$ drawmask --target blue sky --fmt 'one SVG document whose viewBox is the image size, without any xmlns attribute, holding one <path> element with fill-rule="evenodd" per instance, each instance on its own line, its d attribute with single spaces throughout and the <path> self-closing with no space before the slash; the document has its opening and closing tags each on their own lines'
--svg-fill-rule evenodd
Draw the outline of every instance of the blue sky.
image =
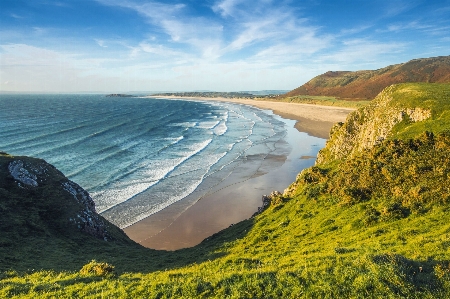
<svg viewBox="0 0 450 299">
<path fill-rule="evenodd" d="M 122 0 L 0 0 L 0 91 L 76 92 L 179 91 L 205 90 L 230 91 L 280 89 L 288 90 L 296 88 L 315 76 L 330 70 L 349 70 L 376 69 L 417 58 L 450 55 L 450 0 L 355 0 L 351 1 L 333 0 L 289 0 L 285 1 L 257 0 L 208 0 L 204 1 L 184 0 L 152 1 Z"/>
</svg>

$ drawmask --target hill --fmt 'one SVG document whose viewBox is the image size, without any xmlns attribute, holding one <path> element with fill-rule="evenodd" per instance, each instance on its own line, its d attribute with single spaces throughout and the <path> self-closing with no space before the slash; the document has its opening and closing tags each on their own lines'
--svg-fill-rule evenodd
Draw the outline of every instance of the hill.
<svg viewBox="0 0 450 299">
<path fill-rule="evenodd" d="M 127 237 L 124 232 L 96 213 L 94 203 L 88 193 L 75 183 L 69 180 L 56 168 L 42 160 L 28 157 L 14 157 L 4 153 L 0 153 L 0 208 L 2 215 L 0 219 L 0 260 L 2 269 L 14 268 L 18 270 L 29 267 L 38 268 L 45 268 L 48 261 L 54 260 L 63 265 L 65 260 L 74 258 L 65 251 L 70 251 L 87 245 L 105 247 L 113 245 L 133 246 L 134 242 Z"/>
<path fill-rule="evenodd" d="M 285 94 L 281 97 L 292 97 L 308 95 L 311 96 L 328 96 L 337 97 L 343 99 L 370 100 L 372 99 L 385 88 L 393 84 L 414 82 L 437 83 L 450 83 L 450 56 L 444 56 L 438 57 L 419 59 L 415 59 L 405 63 L 388 66 L 384 68 L 376 70 L 363 70 L 354 72 L 346 71 L 330 71 L 318 76 L 301 86 Z"/>
<path fill-rule="evenodd" d="M 301 172 L 294 183 L 282 193 L 274 193 L 266 199 L 266 208 L 252 218 L 237 224 L 209 238 L 196 247 L 173 252 L 159 252 L 139 248 L 125 241 L 107 242 L 92 236 L 82 239 L 88 243 L 83 250 L 73 249 L 80 244 L 65 250 L 67 265 L 58 271 L 5 271 L 0 277 L 0 297 L 117 298 L 121 297 L 170 298 L 450 298 L 450 292 L 450 133 L 450 84 L 427 84 L 410 83 L 391 86 L 378 95 L 371 104 L 350 114 L 346 122 L 335 125 L 325 148 L 320 152 L 316 165 Z M 86 263 L 93 257 L 116 267 L 115 272 L 85 271 L 91 267 L 110 269 L 100 262 Z M 9 198 L 21 192 L 22 188 L 8 185 Z M 4 165 L 2 176 L 12 184 L 18 184 L 6 172 Z M 35 268 L 32 259 L 27 259 L 28 266 Z M 10 269 L 14 270 L 15 265 L 10 263 Z M 83 259 L 87 265 L 78 263 Z M 107 254 L 98 253 L 106 250 Z"/>
</svg>

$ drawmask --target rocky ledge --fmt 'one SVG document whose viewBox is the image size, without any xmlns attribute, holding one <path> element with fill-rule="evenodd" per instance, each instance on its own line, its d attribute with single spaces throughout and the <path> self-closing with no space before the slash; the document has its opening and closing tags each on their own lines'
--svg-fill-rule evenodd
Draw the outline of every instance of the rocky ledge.
<svg viewBox="0 0 450 299">
<path fill-rule="evenodd" d="M 19 202 L 27 209 L 34 204 L 38 207 L 39 213 L 39 223 L 51 223 L 47 227 L 59 227 L 59 231 L 71 226 L 82 232 L 103 240 L 107 241 L 115 239 L 113 235 L 109 233 L 110 229 L 114 230 L 119 230 L 96 212 L 94 202 L 88 193 L 76 183 L 68 179 L 59 171 L 53 166 L 43 160 L 26 157 L 15 157 L 2 153 L 0 156 L 0 165 L 2 173 L 2 178 L 0 178 L 0 188 L 8 194 L 0 197 L 3 205 L 18 205 L 13 201 L 17 198 L 24 198 Z M 47 211 L 58 211 L 51 214 L 49 218 Z M 23 215 L 28 219 L 33 215 Z M 42 215 L 46 215 L 44 220 Z"/>
</svg>

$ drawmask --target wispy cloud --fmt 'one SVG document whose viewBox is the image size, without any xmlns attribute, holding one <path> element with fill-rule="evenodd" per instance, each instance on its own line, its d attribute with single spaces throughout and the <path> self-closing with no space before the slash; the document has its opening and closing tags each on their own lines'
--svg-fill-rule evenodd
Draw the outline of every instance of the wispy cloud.
<svg viewBox="0 0 450 299">
<path fill-rule="evenodd" d="M 212 6 L 213 11 L 217 13 L 218 13 L 224 17 L 233 15 L 236 7 L 242 0 L 222 0 L 224 1 L 219 1 Z"/>
<path fill-rule="evenodd" d="M 253 42 L 266 40 L 267 39 L 276 37 L 276 30 L 274 30 L 277 20 L 268 18 L 265 20 L 260 21 L 260 20 L 248 22 L 242 24 L 243 29 L 241 33 L 227 46 L 226 50 L 239 50 L 248 45 L 253 43 Z"/>
<path fill-rule="evenodd" d="M 104 40 L 98 39 L 94 39 L 99 46 L 105 48 L 109 47 L 106 45 Z"/>
<path fill-rule="evenodd" d="M 278 44 L 264 49 L 258 52 L 254 57 L 256 59 L 262 61 L 270 61 L 275 64 L 297 64 L 302 61 L 306 61 L 310 56 L 319 52 L 332 46 L 333 36 L 317 36 L 312 32 L 300 36 L 292 41 Z"/>
<path fill-rule="evenodd" d="M 155 25 L 162 29 L 164 33 L 170 36 L 170 42 L 188 45 L 194 48 L 205 58 L 213 58 L 218 55 L 212 53 L 212 49 L 216 48 L 220 48 L 220 39 L 222 34 L 223 26 L 215 21 L 201 17 L 189 15 L 184 4 L 168 4 L 157 2 L 149 2 L 142 4 L 132 1 L 116 1 L 96 0 L 103 4 L 113 6 L 117 6 L 130 9 L 135 11 L 146 19 L 150 24 Z"/>
<path fill-rule="evenodd" d="M 421 0 L 398 0 L 394 1 L 387 1 L 385 5 L 385 13 L 384 17 L 394 17 L 403 13 L 415 7 L 420 4 Z"/>
<path fill-rule="evenodd" d="M 412 22 L 402 23 L 397 23 L 388 25 L 387 30 L 387 31 L 392 32 L 398 32 L 408 30 L 420 30 L 429 29 L 433 27 L 433 26 L 425 24 L 423 24 L 418 21 L 410 21 Z"/>
<path fill-rule="evenodd" d="M 40 35 L 45 35 L 48 31 L 48 29 L 47 28 L 39 27 L 34 27 L 32 28 L 34 33 L 34 34 L 38 35 L 42 36 Z"/>
<path fill-rule="evenodd" d="M 0 75 L 3 86 L 32 84 L 36 87 L 55 88 L 52 83 L 60 82 L 61 90 L 72 89 L 76 86 L 92 86 L 81 90 L 97 89 L 97 84 L 114 91 L 125 82 L 142 83 L 140 89 L 204 89 L 227 90 L 270 88 L 274 89 L 295 87 L 323 71 L 380 67 L 393 63 L 399 63 L 423 54 L 448 55 L 450 22 L 448 3 L 438 10 L 438 4 L 420 0 L 379 1 L 358 7 L 345 3 L 345 9 L 337 13 L 332 10 L 339 6 L 330 1 L 254 0 L 165 1 L 161 0 L 89 0 L 80 5 L 76 1 L 48 0 L 37 0 L 18 9 L 7 1 L 0 3 L 0 10 L 6 12 L 4 25 L 0 30 Z M 65 18 L 53 18 L 55 11 L 60 11 Z M 88 18 L 97 13 L 99 18 Z M 87 22 L 78 23 L 82 17 Z"/>
<path fill-rule="evenodd" d="M 112 60 L 105 58 L 83 58 L 76 54 L 66 53 L 39 47 L 32 46 L 25 44 L 6 44 L 0 45 L 1 61 L 1 78 L 7 78 L 10 86 L 14 85 L 15 89 L 37 91 L 59 91 L 63 90 L 72 91 L 81 90 L 82 86 L 86 86 L 91 84 L 86 78 L 94 74 L 99 78 L 111 77 L 105 69 L 103 65 L 113 65 Z"/>
<path fill-rule="evenodd" d="M 330 54 L 325 54 L 321 56 L 324 62 L 335 63 L 345 66 L 353 65 L 353 67 L 357 67 L 363 64 L 372 64 L 382 57 L 387 55 L 390 56 L 401 53 L 407 49 L 407 44 L 400 42 L 381 42 L 364 39 L 352 39 L 344 41 L 341 45 L 336 45 L 337 51 L 335 51 Z"/>
<path fill-rule="evenodd" d="M 38 3 L 41 4 L 54 6 L 61 7 L 71 7 L 71 4 L 66 1 L 42 1 L 42 0 Z"/>
<path fill-rule="evenodd" d="M 181 57 L 185 56 L 184 52 L 178 51 L 176 51 L 172 49 L 159 44 L 159 45 L 152 44 L 145 42 L 143 42 L 139 44 L 139 50 L 144 51 L 142 52 L 153 54 L 164 57 Z"/>
<path fill-rule="evenodd" d="M 199 16 L 186 4 L 169 4 L 154 1 L 143 3 L 132 0 L 121 1 L 115 0 L 96 0 L 105 5 L 129 9 L 134 11 L 143 17 L 150 24 L 159 28 L 169 39 L 164 41 L 161 36 L 152 40 L 143 40 L 137 45 L 131 47 L 130 57 L 136 58 L 140 56 L 149 54 L 158 55 L 162 57 L 169 56 L 185 61 L 189 60 L 193 63 L 199 59 L 214 61 L 223 58 L 237 55 L 242 59 L 251 59 L 258 60 L 263 59 L 292 61 L 300 55 L 313 53 L 326 47 L 330 39 L 330 35 L 320 34 L 320 28 L 308 24 L 309 20 L 305 17 L 299 17 L 296 10 L 282 2 L 237 0 L 224 0 L 215 2 L 210 8 L 217 15 L 205 16 Z"/>
<path fill-rule="evenodd" d="M 13 13 L 11 13 L 10 16 L 16 19 L 23 19 L 24 17 L 20 15 Z"/>
<path fill-rule="evenodd" d="M 339 32 L 339 36 L 345 36 L 357 34 L 365 31 L 373 27 L 374 25 L 372 24 L 370 25 L 361 25 L 351 28 L 347 28 L 343 29 Z"/>
<path fill-rule="evenodd" d="M 318 28 L 308 25 L 308 18 L 302 18 L 295 14 L 292 8 L 285 6 L 281 3 L 276 3 L 276 5 L 270 1 L 261 1 L 255 2 L 226 0 L 217 3 L 213 6 L 213 10 L 217 13 L 233 18 L 232 27 L 227 28 L 232 34 L 229 42 L 223 49 L 224 53 L 242 50 L 248 47 L 258 46 L 257 52 L 261 53 L 274 51 L 274 49 L 283 47 L 295 40 L 313 38 L 318 34 Z M 252 4 L 251 10 L 247 5 Z"/>
</svg>

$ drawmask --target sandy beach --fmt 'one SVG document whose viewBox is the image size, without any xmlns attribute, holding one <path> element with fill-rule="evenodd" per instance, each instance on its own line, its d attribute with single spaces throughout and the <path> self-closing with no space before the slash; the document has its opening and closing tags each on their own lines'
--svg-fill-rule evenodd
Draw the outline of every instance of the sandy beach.
<svg viewBox="0 0 450 299">
<path fill-rule="evenodd" d="M 344 121 L 349 113 L 356 109 L 328 106 L 322 106 L 318 105 L 269 101 L 261 101 L 252 99 L 236 98 L 223 98 L 219 97 L 215 98 L 192 98 L 186 97 L 186 99 L 196 99 L 208 101 L 221 101 L 249 105 L 266 110 L 271 110 L 276 114 L 287 119 L 297 120 L 295 126 L 299 131 L 308 133 L 309 135 L 327 139 L 329 136 L 329 132 L 333 124 Z M 158 96 L 157 98 L 170 98 L 175 99 L 180 97 L 170 96 L 162 97 Z"/>
<path fill-rule="evenodd" d="M 128 236 L 145 247 L 163 250 L 174 250 L 194 246 L 213 234 L 233 224 L 248 218 L 261 206 L 261 196 L 275 190 L 282 191 L 295 180 L 295 175 L 303 168 L 311 166 L 314 162 L 315 156 L 299 156 L 302 149 L 300 144 L 305 147 L 314 147 L 324 143 L 324 139 L 328 138 L 329 131 L 333 124 L 340 121 L 345 121 L 346 116 L 355 109 L 280 102 L 260 101 L 249 99 L 208 98 L 195 98 L 199 100 L 212 101 L 223 101 L 254 106 L 261 109 L 270 110 L 288 121 L 291 126 L 288 130 L 288 136 L 297 136 L 288 140 L 289 144 L 281 145 L 286 147 L 286 152 L 278 155 L 269 155 L 262 160 L 256 157 L 242 162 L 228 177 L 207 194 L 199 199 L 195 192 L 186 198 L 124 229 Z M 306 139 L 301 139 L 305 133 L 318 138 L 308 138 L 315 144 L 304 144 Z M 306 132 L 299 134 L 291 131 Z M 269 181 L 272 189 L 267 188 Z"/>
</svg>

